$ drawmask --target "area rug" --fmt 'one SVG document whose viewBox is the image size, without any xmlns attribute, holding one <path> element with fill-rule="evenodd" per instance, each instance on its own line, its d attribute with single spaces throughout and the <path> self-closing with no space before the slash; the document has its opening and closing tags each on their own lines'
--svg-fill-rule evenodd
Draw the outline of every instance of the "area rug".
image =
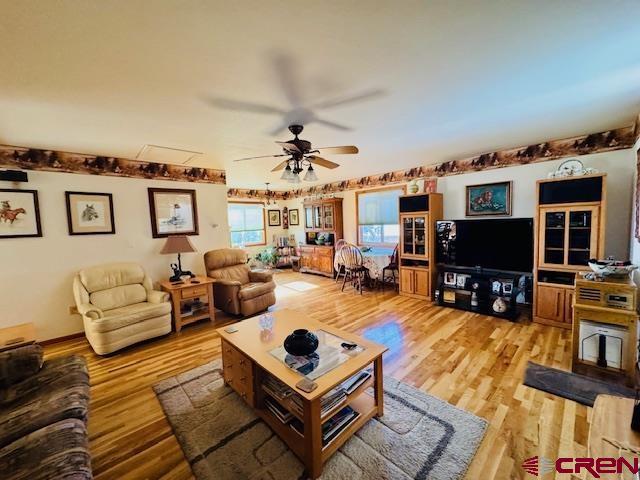
<svg viewBox="0 0 640 480">
<path fill-rule="evenodd" d="M 582 375 L 564 371 L 541 365 L 529 361 L 525 375 L 524 385 L 534 388 L 565 398 L 575 401 L 584 405 L 592 407 L 598 394 L 603 394 L 614 395 L 635 398 L 635 390 L 623 386 L 606 382 L 593 378 Z"/>
<path fill-rule="evenodd" d="M 484 435 L 487 425 L 486 421 L 392 378 L 385 377 L 385 413 L 382 418 L 370 420 L 325 463 L 321 480 L 412 479 L 455 480 L 463 477 Z M 222 362 L 218 360 L 158 383 L 154 389 L 197 480 L 244 479 L 298 480 L 305 478 L 303 465 L 288 448 L 222 380 Z"/>
</svg>

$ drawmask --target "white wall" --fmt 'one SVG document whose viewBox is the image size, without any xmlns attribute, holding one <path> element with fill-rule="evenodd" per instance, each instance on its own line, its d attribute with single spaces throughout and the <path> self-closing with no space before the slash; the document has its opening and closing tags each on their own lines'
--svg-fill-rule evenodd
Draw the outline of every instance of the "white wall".
<svg viewBox="0 0 640 480">
<path fill-rule="evenodd" d="M 189 237 L 199 253 L 183 254 L 183 268 L 204 274 L 203 253 L 211 249 L 226 247 L 229 243 L 225 185 L 200 184 L 46 172 L 29 172 L 29 181 L 18 188 L 38 190 L 43 238 L 0 239 L 0 302 L 1 308 L 0 327 L 26 322 L 35 322 L 38 340 L 46 340 L 83 331 L 82 322 L 79 316 L 69 314 L 69 306 L 74 305 L 72 293 L 72 278 L 77 271 L 87 266 L 116 261 L 134 261 L 140 263 L 156 282 L 168 278 L 171 273 L 169 265 L 176 257 L 158 254 L 165 240 L 152 238 L 147 187 L 178 188 L 195 189 L 197 196 L 200 235 Z M 113 194 L 116 235 L 68 236 L 65 195 L 66 190 L 73 191 L 106 192 Z M 11 182 L 0 182 L 0 188 L 17 188 Z"/>
<path fill-rule="evenodd" d="M 607 212 L 606 255 L 613 255 L 617 258 L 625 259 L 629 258 L 629 239 L 631 234 L 631 223 L 633 192 L 635 183 L 635 152 L 629 149 L 583 156 L 579 157 L 585 166 L 595 168 L 601 172 L 607 173 L 607 193 L 608 205 Z M 513 217 L 533 217 L 535 213 L 535 192 L 537 180 L 546 178 L 548 173 L 556 169 L 564 160 L 559 160 L 511 167 L 439 178 L 437 191 L 444 194 L 444 219 L 458 219 L 465 218 L 465 186 L 470 185 L 503 181 L 513 181 Z M 346 191 L 335 195 L 343 198 L 344 239 L 356 244 L 357 235 L 355 203 L 356 191 Z M 302 199 L 296 199 L 289 202 L 297 202 L 302 213 Z M 300 241 L 304 239 L 303 225 L 301 225 Z M 640 243 L 637 247 L 638 262 L 640 263 Z"/>
</svg>

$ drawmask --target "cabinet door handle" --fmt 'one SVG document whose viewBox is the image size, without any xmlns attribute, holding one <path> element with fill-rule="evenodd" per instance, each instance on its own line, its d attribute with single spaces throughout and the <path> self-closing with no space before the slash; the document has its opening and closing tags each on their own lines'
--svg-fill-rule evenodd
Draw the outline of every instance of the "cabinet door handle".
<svg viewBox="0 0 640 480">
<path fill-rule="evenodd" d="M 556 317 L 559 317 L 560 315 L 561 293 L 559 290 L 557 293 L 556 313 Z"/>
</svg>

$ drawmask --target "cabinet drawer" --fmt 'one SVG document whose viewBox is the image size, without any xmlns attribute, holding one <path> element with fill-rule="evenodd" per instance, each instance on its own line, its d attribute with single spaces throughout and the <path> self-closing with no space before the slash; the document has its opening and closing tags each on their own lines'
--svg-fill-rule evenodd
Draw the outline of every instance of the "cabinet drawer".
<svg viewBox="0 0 640 480">
<path fill-rule="evenodd" d="M 253 406 L 255 401 L 253 383 L 254 379 L 253 370 L 253 364 L 250 359 L 227 342 L 222 341 L 223 373 L 224 381 L 242 398 L 250 405 Z"/>
<path fill-rule="evenodd" d="M 302 255 L 313 255 L 315 250 L 314 247 L 301 247 L 300 250 Z"/>
<path fill-rule="evenodd" d="M 185 299 L 189 298 L 193 298 L 201 296 L 207 296 L 207 286 L 203 285 L 198 285 L 200 286 L 196 286 L 182 289 L 181 292 L 181 298 Z"/>
<path fill-rule="evenodd" d="M 316 250 L 316 254 L 319 256 L 326 257 L 333 257 L 333 249 L 331 248 L 317 248 Z"/>
</svg>

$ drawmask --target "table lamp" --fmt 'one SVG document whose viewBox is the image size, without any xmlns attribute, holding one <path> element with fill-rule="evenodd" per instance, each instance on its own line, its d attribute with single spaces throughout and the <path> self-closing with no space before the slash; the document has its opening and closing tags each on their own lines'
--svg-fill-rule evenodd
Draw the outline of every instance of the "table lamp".
<svg viewBox="0 0 640 480">
<path fill-rule="evenodd" d="M 167 237 L 166 242 L 160 252 L 162 254 L 178 254 L 178 262 L 170 264 L 174 274 L 169 280 L 173 282 L 179 281 L 181 276 L 188 275 L 192 278 L 196 276 L 190 271 L 182 271 L 181 264 L 181 253 L 192 253 L 197 251 L 192 244 L 186 235 L 172 235 Z"/>
</svg>

